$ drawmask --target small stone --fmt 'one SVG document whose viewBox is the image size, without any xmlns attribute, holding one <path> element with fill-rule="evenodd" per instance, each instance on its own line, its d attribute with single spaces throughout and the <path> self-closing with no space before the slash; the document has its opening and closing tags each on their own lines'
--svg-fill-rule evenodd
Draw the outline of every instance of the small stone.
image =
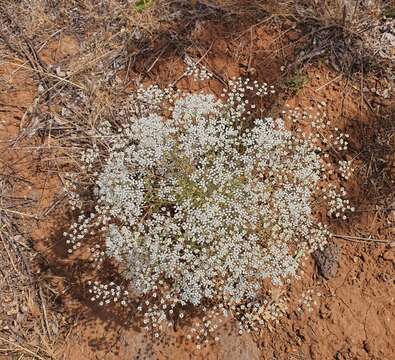
<svg viewBox="0 0 395 360">
<path fill-rule="evenodd" d="M 383 254 L 383 259 L 388 261 L 392 261 L 395 262 L 395 251 L 392 249 L 388 250 Z"/>
<path fill-rule="evenodd" d="M 331 310 L 328 304 L 322 304 L 319 310 L 319 314 L 322 319 L 329 319 L 331 316 Z"/>
<path fill-rule="evenodd" d="M 289 40 L 294 41 L 298 40 L 300 37 L 300 33 L 294 30 L 287 32 L 287 38 L 288 36 Z"/>
<path fill-rule="evenodd" d="M 328 280 L 331 278 L 335 277 L 337 272 L 340 254 L 340 247 L 336 244 L 330 243 L 322 250 L 316 250 L 313 254 L 317 267 L 319 274 Z"/>
<path fill-rule="evenodd" d="M 370 354 L 372 350 L 371 351 L 371 347 L 368 341 L 366 340 L 364 341 L 363 342 L 363 346 L 365 350 L 368 354 Z"/>
<path fill-rule="evenodd" d="M 61 77 L 65 77 L 66 75 L 66 73 L 59 68 L 61 67 L 56 67 L 55 71 L 57 75 L 57 76 Z"/>
<path fill-rule="evenodd" d="M 38 85 L 38 89 L 37 89 L 39 94 L 43 93 L 45 90 L 44 86 L 41 84 Z"/>
</svg>

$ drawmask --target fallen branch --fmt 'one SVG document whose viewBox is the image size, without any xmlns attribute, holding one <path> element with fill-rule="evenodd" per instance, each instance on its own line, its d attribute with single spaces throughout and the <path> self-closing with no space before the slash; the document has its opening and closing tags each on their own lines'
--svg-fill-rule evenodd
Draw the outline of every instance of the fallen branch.
<svg viewBox="0 0 395 360">
<path fill-rule="evenodd" d="M 372 238 L 367 238 L 363 237 L 353 236 L 338 234 L 333 234 L 332 236 L 337 238 L 341 238 L 341 239 L 359 242 L 372 242 L 388 244 L 394 241 L 395 241 L 394 239 L 387 240 L 383 240 Z"/>
</svg>

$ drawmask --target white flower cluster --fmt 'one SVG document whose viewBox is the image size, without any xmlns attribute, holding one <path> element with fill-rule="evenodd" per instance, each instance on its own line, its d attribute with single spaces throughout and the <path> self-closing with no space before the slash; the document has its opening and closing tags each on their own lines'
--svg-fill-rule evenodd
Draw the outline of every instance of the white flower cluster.
<svg viewBox="0 0 395 360">
<path fill-rule="evenodd" d="M 185 59 L 185 63 L 187 64 L 187 68 L 185 74 L 185 75 L 190 76 L 192 76 L 194 80 L 198 81 L 202 81 L 211 79 L 213 76 L 211 72 L 204 66 L 194 62 L 190 57 L 186 56 Z"/>
<path fill-rule="evenodd" d="M 340 189 L 336 189 L 332 184 L 330 184 L 325 195 L 324 194 L 324 198 L 328 203 L 328 214 L 337 218 L 341 218 L 346 221 L 347 216 L 345 215 L 347 212 L 351 212 L 355 211 L 354 207 L 350 207 L 350 201 L 345 198 L 347 194 L 344 188 L 340 186 Z"/>
<path fill-rule="evenodd" d="M 280 313 L 278 304 L 265 298 L 262 284 L 266 278 L 276 286 L 296 276 L 301 256 L 323 246 L 330 235 L 326 227 L 316 222 L 314 205 L 319 184 L 325 177 L 326 166 L 322 150 L 316 143 L 317 137 L 309 137 L 291 130 L 283 118 L 254 118 L 255 106 L 251 100 L 271 92 L 273 88 L 245 80 L 238 79 L 231 82 L 220 100 L 212 95 L 203 93 L 191 94 L 157 87 L 141 88 L 130 98 L 127 113 L 131 114 L 122 127 L 103 139 L 104 145 L 95 147 L 84 153 L 85 170 L 94 182 L 92 194 L 94 205 L 89 216 L 82 216 L 67 235 L 73 249 L 80 247 L 82 239 L 90 236 L 96 243 L 92 251 L 96 259 L 104 254 L 118 264 L 120 272 L 129 283 L 128 293 L 143 299 L 139 310 L 143 315 L 145 325 L 151 324 L 159 332 L 162 326 L 169 326 L 186 315 L 185 308 L 192 306 L 204 311 L 231 315 L 242 323 L 240 330 L 254 328 L 272 315 Z M 112 283 L 108 288 L 97 284 L 92 289 L 92 298 L 108 304 L 112 294 L 118 299 L 125 294 Z M 205 331 L 199 337 L 205 337 L 215 329 L 208 317 L 204 323 Z M 336 194 L 329 193 L 330 202 L 337 200 Z M 345 204 L 333 203 L 335 209 Z M 319 130 L 324 126 L 317 122 Z"/>
<path fill-rule="evenodd" d="M 101 306 L 106 304 L 115 303 L 115 304 L 119 302 L 121 305 L 126 306 L 128 302 L 128 291 L 124 290 L 118 285 L 113 282 L 106 284 L 100 284 L 97 280 L 93 283 L 89 281 L 88 284 L 90 287 L 89 292 L 91 295 L 91 301 L 98 301 Z"/>
<path fill-rule="evenodd" d="M 339 164 L 339 168 L 340 176 L 346 180 L 348 180 L 352 174 L 354 170 L 352 166 L 352 161 L 350 160 L 340 160 L 338 166 Z"/>
</svg>

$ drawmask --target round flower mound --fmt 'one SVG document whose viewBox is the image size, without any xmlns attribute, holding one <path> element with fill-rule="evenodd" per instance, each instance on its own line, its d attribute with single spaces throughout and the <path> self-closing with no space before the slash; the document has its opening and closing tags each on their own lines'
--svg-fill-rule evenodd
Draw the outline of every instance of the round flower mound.
<svg viewBox="0 0 395 360">
<path fill-rule="evenodd" d="M 315 143 L 316 137 L 298 136 L 288 130 L 283 119 L 263 118 L 253 119 L 254 106 L 246 99 L 247 93 L 258 98 L 271 91 L 266 86 L 239 80 L 230 83 L 230 89 L 220 101 L 214 95 L 182 93 L 156 87 L 141 89 L 131 98 L 128 110 L 132 114 L 122 129 L 109 136 L 105 146 L 91 150 L 84 157 L 88 171 L 101 165 L 95 174 L 95 211 L 81 228 L 99 227 L 105 242 L 105 255 L 116 260 L 124 277 L 130 280 L 130 292 L 146 299 L 146 318 L 155 318 L 154 322 L 170 321 L 176 308 L 188 306 L 213 306 L 251 323 L 259 318 L 264 302 L 262 281 L 269 278 L 275 286 L 296 275 L 301 254 L 309 252 L 325 243 L 329 232 L 314 219 L 313 206 L 318 185 L 324 173 L 324 163 Z M 96 287 L 94 300 L 110 292 L 105 286 L 103 291 Z M 249 309 L 249 316 L 236 316 L 236 309 Z M 71 239 L 75 249 L 79 246 L 78 240 Z"/>
</svg>

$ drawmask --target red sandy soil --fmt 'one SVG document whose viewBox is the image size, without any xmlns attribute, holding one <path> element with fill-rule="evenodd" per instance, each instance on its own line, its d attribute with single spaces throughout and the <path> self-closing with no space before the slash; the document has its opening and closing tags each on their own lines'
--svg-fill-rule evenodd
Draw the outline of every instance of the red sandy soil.
<svg viewBox="0 0 395 360">
<path fill-rule="evenodd" d="M 45 159 L 51 152 L 51 140 L 28 132 L 35 127 L 28 124 L 26 114 L 34 100 L 37 90 L 31 73 L 15 66 L 0 65 L 0 74 L 10 85 L 7 91 L 0 94 L 0 137 L 3 142 L 2 163 L 12 168 L 16 173 L 30 181 L 30 185 L 19 183 L 17 189 L 19 195 L 38 199 L 37 206 L 29 210 L 29 214 L 40 214 L 48 210 L 44 218 L 37 220 L 25 218 L 25 235 L 30 236 L 35 250 L 42 256 L 35 268 L 59 291 L 60 308 L 70 327 L 64 330 L 65 338 L 56 347 L 57 358 L 66 360 L 117 359 L 218 359 L 222 360 L 283 359 L 365 359 L 390 360 L 395 358 L 395 288 L 394 284 L 395 248 L 383 243 L 336 238 L 334 242 L 340 246 L 339 268 L 335 276 L 328 281 L 318 275 L 313 260 L 309 260 L 302 278 L 288 293 L 289 297 L 311 289 L 316 304 L 312 304 L 312 311 L 293 311 L 274 326 L 265 327 L 258 334 L 238 336 L 229 329 L 222 329 L 223 335 L 219 343 L 201 350 L 183 341 L 183 328 L 156 343 L 138 328 L 124 325 L 109 309 L 99 309 L 88 300 L 85 285 L 79 277 L 82 271 L 64 252 L 60 226 L 69 222 L 59 197 L 61 185 L 55 173 L 44 167 Z M 305 107 L 325 100 L 327 111 L 333 123 L 351 134 L 350 147 L 354 154 L 360 154 L 375 141 L 373 134 L 377 134 L 381 126 L 378 117 L 361 98 L 359 87 L 321 63 L 307 68 L 304 72 L 310 81 L 295 94 L 285 93 L 275 99 L 280 104 Z M 276 50 L 274 36 L 259 26 L 249 36 L 243 37 L 236 44 L 208 35 L 224 31 L 201 24 L 193 34 L 201 46 L 212 46 L 206 60 L 210 69 L 223 78 L 250 74 L 259 80 L 279 85 L 283 76 L 280 67 L 293 61 L 291 45 L 284 54 Z M 348 221 L 333 225 L 334 233 L 388 240 L 395 237 L 395 203 L 388 204 L 393 188 L 378 194 L 373 190 L 380 178 L 365 179 L 361 170 L 349 181 L 348 188 L 357 210 Z M 47 45 L 41 56 L 48 64 L 74 57 L 78 52 L 78 42 L 71 37 Z M 175 58 L 160 60 L 152 71 L 152 82 L 168 83 L 179 77 L 183 71 L 182 61 Z M 20 135 L 20 128 L 27 136 L 13 147 L 3 141 L 9 141 Z M 211 80 L 206 84 L 214 93 L 223 87 L 219 81 Z M 362 170 L 369 166 L 369 159 L 358 157 L 357 163 Z M 182 88 L 191 87 L 191 83 L 183 79 L 177 85 Z M 298 36 L 292 33 L 289 42 Z"/>
</svg>

